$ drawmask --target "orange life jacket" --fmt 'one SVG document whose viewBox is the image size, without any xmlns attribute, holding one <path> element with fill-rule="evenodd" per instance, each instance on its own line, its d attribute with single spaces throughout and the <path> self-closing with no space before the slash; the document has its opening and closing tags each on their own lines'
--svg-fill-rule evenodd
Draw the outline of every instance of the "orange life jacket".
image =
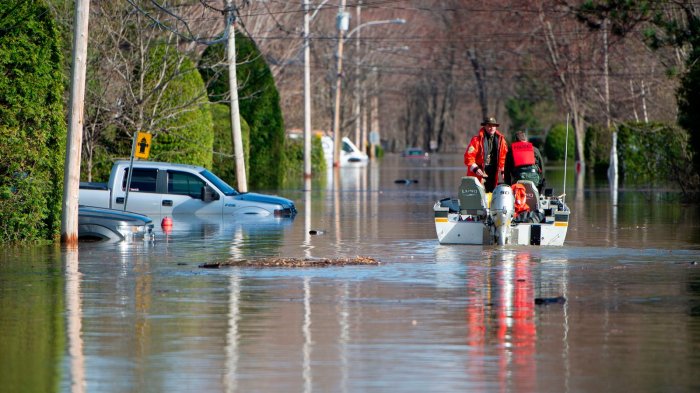
<svg viewBox="0 0 700 393">
<path fill-rule="evenodd" d="M 516 215 L 524 211 L 529 211 L 530 209 L 526 201 L 527 197 L 527 193 L 526 189 L 524 185 L 519 183 L 514 183 L 511 187 L 513 191 L 514 199 L 515 199 L 514 206 L 515 213 Z"/>
<path fill-rule="evenodd" d="M 523 141 L 519 141 L 511 144 L 511 148 L 512 150 L 514 167 L 517 167 L 529 165 L 534 165 L 536 161 L 535 160 L 534 147 L 531 143 Z"/>
</svg>

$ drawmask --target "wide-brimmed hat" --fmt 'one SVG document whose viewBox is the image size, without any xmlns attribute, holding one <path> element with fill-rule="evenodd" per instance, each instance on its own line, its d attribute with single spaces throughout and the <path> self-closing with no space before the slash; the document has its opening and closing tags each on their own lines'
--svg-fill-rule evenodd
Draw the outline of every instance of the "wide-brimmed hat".
<svg viewBox="0 0 700 393">
<path fill-rule="evenodd" d="M 493 125 L 497 126 L 501 125 L 496 121 L 495 117 L 488 117 L 484 119 L 484 120 L 481 124 L 481 126 L 489 125 Z"/>
</svg>

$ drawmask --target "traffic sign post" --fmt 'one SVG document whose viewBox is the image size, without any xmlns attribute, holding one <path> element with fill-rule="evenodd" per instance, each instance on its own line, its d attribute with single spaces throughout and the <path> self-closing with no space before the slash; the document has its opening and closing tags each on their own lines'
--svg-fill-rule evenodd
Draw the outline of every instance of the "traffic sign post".
<svg viewBox="0 0 700 393">
<path fill-rule="evenodd" d="M 126 211 L 131 183 L 134 157 L 135 158 L 147 159 L 150 152 L 152 134 L 144 132 L 136 132 L 132 142 L 132 150 L 130 158 L 130 163 L 127 178 L 123 210 Z"/>
</svg>

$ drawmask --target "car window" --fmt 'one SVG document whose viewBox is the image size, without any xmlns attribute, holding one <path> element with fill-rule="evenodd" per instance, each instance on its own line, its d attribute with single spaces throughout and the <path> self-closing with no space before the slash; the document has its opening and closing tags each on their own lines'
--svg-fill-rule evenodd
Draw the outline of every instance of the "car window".
<svg viewBox="0 0 700 393">
<path fill-rule="evenodd" d="M 191 197 L 200 199 L 201 197 L 202 187 L 206 184 L 203 180 L 196 176 L 186 172 L 168 171 L 168 194 L 187 195 Z"/>
<path fill-rule="evenodd" d="M 131 179 L 130 188 L 130 192 L 149 192 L 154 193 L 156 190 L 158 169 L 146 169 L 134 168 L 133 174 Z M 124 168 L 124 175 L 122 183 L 122 191 L 126 191 L 126 183 L 128 179 L 128 168 Z"/>
</svg>

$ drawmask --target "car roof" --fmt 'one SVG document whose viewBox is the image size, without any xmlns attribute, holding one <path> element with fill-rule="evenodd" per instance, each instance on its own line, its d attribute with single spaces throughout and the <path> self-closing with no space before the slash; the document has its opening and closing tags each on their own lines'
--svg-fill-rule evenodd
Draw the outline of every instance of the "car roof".
<svg viewBox="0 0 700 393">
<path fill-rule="evenodd" d="M 150 161 L 134 160 L 134 166 L 152 168 L 156 168 L 165 166 L 169 167 L 180 168 L 185 168 L 200 171 L 204 170 L 205 168 L 200 166 L 187 164 L 173 163 Z M 114 163 L 118 164 L 129 165 L 130 161 L 128 160 L 119 160 Z"/>
</svg>

